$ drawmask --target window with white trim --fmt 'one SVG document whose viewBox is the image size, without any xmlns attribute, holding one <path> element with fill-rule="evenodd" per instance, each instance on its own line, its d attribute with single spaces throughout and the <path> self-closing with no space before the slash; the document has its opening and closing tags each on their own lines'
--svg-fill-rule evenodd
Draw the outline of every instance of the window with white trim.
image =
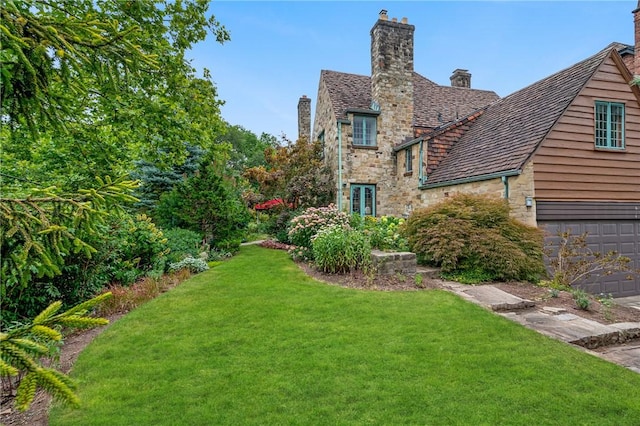
<svg viewBox="0 0 640 426">
<path fill-rule="evenodd" d="M 376 146 L 376 116 L 353 115 L 353 145 L 360 146 Z"/>
<path fill-rule="evenodd" d="M 595 101 L 595 148 L 618 149 L 624 149 L 625 119 L 624 117 L 625 113 L 624 104 L 620 103 L 601 101 Z"/>
</svg>

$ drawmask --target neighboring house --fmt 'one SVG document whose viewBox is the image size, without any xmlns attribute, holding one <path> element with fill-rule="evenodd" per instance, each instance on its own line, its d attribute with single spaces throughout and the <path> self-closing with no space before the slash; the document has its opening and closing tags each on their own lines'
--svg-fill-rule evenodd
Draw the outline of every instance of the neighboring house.
<svg viewBox="0 0 640 426">
<path fill-rule="evenodd" d="M 565 229 L 574 234 L 589 232 L 589 246 L 600 253 L 615 250 L 632 259 L 633 267 L 640 268 L 640 89 L 628 83 L 634 78 L 630 69 L 640 70 L 640 58 L 634 56 L 635 47 L 614 43 L 589 58 L 501 99 L 494 92 L 470 89 L 470 73 L 457 69 L 451 78 L 452 87 L 439 86 L 413 71 L 413 26 L 405 22 L 389 21 L 384 10 L 371 32 L 372 77 L 326 71 L 321 72 L 313 132 L 304 128 L 299 134 L 321 139 L 325 145 L 325 161 L 334 169 L 338 186 L 337 206 L 348 211 L 374 215 L 405 215 L 459 192 L 485 194 L 507 199 L 516 218 L 531 225 L 545 227 L 550 243 Z M 628 281 L 625 274 L 616 274 L 585 285 L 590 292 L 623 296 L 640 294 L 640 277 Z M 640 47 L 640 12 L 635 10 L 636 44 Z"/>
</svg>

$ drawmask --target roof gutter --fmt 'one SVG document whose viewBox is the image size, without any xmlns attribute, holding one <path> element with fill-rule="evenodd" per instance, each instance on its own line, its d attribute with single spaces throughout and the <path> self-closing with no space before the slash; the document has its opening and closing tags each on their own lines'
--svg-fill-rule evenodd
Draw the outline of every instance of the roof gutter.
<svg viewBox="0 0 640 426">
<path fill-rule="evenodd" d="M 475 182 L 493 179 L 498 178 L 504 178 L 512 176 L 517 176 L 521 174 L 521 169 L 514 169 L 510 170 L 476 176 L 464 178 L 441 182 L 433 183 L 432 184 L 426 183 L 419 186 L 419 189 L 428 189 L 462 184 Z M 425 177 L 425 180 L 428 180 L 428 177 Z"/>
</svg>

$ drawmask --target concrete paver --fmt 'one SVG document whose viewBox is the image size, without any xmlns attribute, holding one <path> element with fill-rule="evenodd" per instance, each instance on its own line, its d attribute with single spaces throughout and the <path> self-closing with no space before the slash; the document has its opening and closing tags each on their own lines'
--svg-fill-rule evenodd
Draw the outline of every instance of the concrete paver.
<svg viewBox="0 0 640 426">
<path fill-rule="evenodd" d="M 630 307 L 633 308 L 640 310 L 640 296 L 629 296 L 631 297 L 627 297 L 617 298 L 613 299 L 614 303 L 624 306 Z"/>
</svg>

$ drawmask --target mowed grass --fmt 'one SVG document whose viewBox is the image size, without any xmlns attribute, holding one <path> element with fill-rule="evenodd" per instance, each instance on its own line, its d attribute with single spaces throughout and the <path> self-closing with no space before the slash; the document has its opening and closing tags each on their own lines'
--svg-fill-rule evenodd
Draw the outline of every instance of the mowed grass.
<svg viewBox="0 0 640 426">
<path fill-rule="evenodd" d="M 76 410 L 53 406 L 50 425 L 322 425 L 350 424 L 495 425 L 640 425 L 640 375 L 547 338 L 442 291 L 382 292 L 347 289 L 320 283 L 307 277 L 283 252 L 249 246 L 232 259 L 196 277 L 125 316 L 96 339 L 79 357 L 71 375 L 78 381 L 82 407 Z"/>
</svg>

